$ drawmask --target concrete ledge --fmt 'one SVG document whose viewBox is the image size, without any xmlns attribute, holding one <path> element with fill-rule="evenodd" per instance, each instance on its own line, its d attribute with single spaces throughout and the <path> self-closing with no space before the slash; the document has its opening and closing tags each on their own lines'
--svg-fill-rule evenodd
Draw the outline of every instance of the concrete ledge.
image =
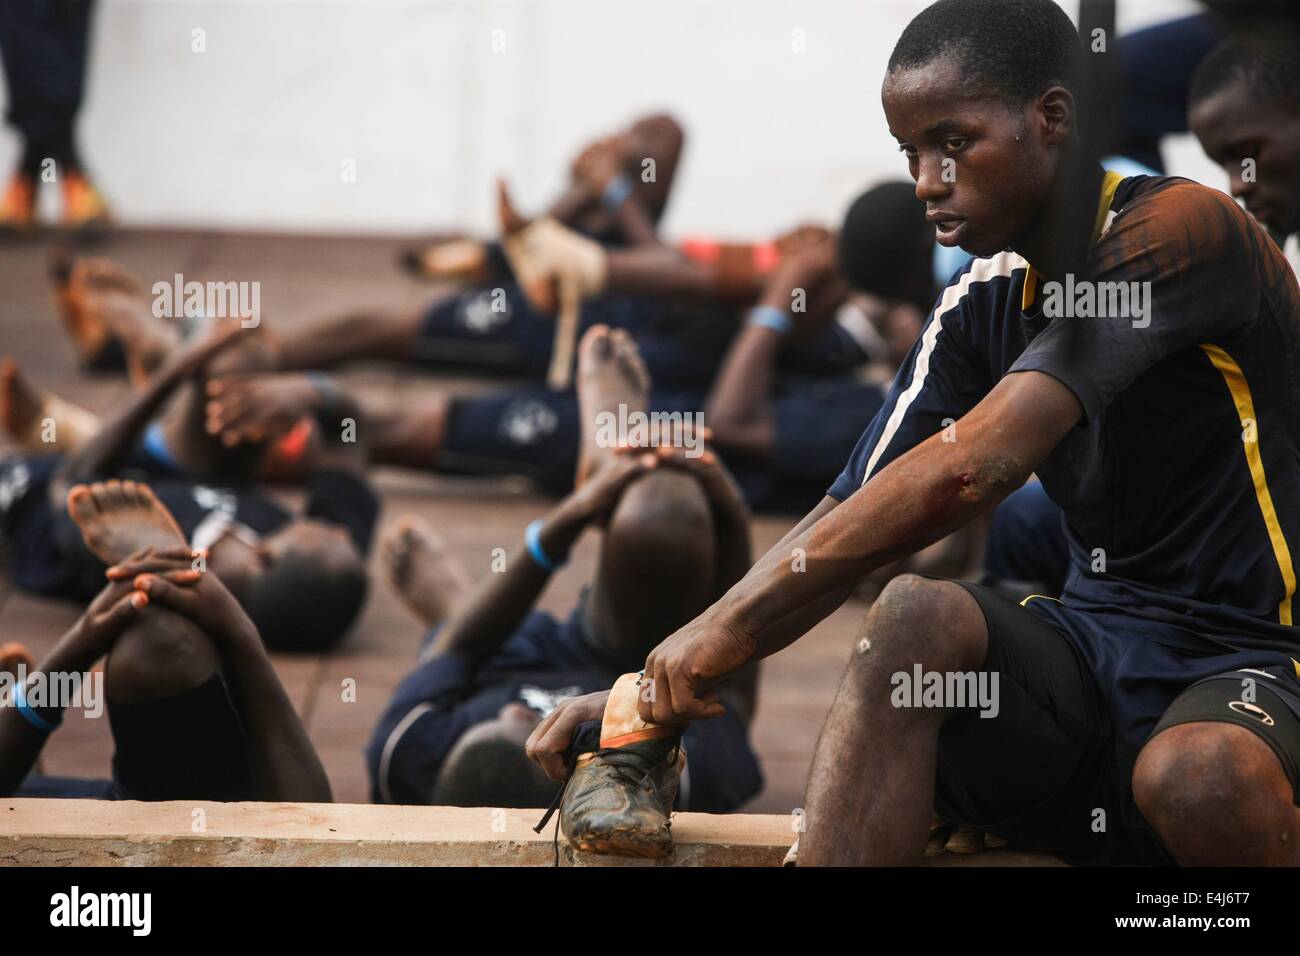
<svg viewBox="0 0 1300 956">
<path fill-rule="evenodd" d="M 384 865 L 457 866 L 476 865 L 553 866 L 552 820 L 543 835 L 531 831 L 541 811 L 363 805 L 57 800 L 0 798 L 0 866 L 361 866 Z M 789 816 L 737 814 L 721 815 L 685 813 L 674 816 L 675 857 L 658 865 L 691 866 L 778 866 L 793 839 Z M 947 856 L 931 862 L 943 865 L 1049 865 L 1056 862 L 1042 856 L 1002 850 L 965 857 Z M 560 835 L 560 860 L 563 865 L 656 865 L 643 861 L 574 853 Z"/>
</svg>

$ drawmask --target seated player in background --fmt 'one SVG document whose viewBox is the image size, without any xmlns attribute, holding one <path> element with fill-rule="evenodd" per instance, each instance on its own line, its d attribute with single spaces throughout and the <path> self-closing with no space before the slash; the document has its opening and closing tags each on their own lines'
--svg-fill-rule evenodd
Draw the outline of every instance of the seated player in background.
<svg viewBox="0 0 1300 956">
<path fill-rule="evenodd" d="M 256 627 L 212 570 L 194 570 L 201 553 L 190 550 L 173 518 L 145 484 L 112 481 L 71 489 L 70 507 L 75 528 L 108 571 L 88 609 L 38 665 L 9 644 L 7 659 L 11 696 L 0 709 L 0 794 L 39 797 L 57 796 L 110 799 L 330 802 L 332 793 L 322 765 L 267 656 Z M 52 700 L 37 688 L 63 675 L 78 674 L 92 680 L 91 669 L 104 656 L 102 691 L 115 745 L 111 780 L 53 778 L 31 773 L 45 743 L 64 719 L 67 700 Z"/>
<path fill-rule="evenodd" d="M 187 542 L 201 550 L 256 623 L 269 648 L 284 650 L 311 650 L 332 646 L 342 637 L 361 609 L 368 586 L 364 558 L 380 504 L 364 477 L 365 453 L 361 440 L 350 441 L 359 414 L 342 395 L 330 391 L 319 396 L 317 442 L 305 474 L 307 502 L 301 514 L 291 513 L 248 481 L 249 472 L 259 467 L 266 448 L 259 442 L 228 448 L 206 431 L 205 375 L 248 368 L 247 352 L 257 353 L 256 330 L 244 330 L 237 323 L 196 336 L 157 365 L 146 385 L 109 414 L 93 437 L 83 437 L 67 454 L 12 455 L 0 462 L 0 528 L 9 547 L 11 581 L 27 591 L 87 602 L 101 590 L 104 560 L 85 545 L 65 507 L 66 492 L 72 484 L 126 476 L 148 483 L 178 521 Z"/>
<path fill-rule="evenodd" d="M 744 574 L 750 555 L 747 511 L 727 473 L 712 453 L 691 460 L 680 448 L 633 448 L 630 455 L 600 444 L 597 417 L 623 406 L 644 411 L 649 383 L 632 339 L 624 331 L 595 327 L 582 341 L 578 380 L 583 424 L 584 482 L 528 530 L 524 543 L 505 559 L 505 572 L 491 574 L 473 590 L 431 532 L 404 518 L 384 548 L 397 590 L 430 631 L 418 668 L 401 683 L 376 729 L 366 755 L 376 802 L 543 808 L 555 797 L 557 786 L 523 755 L 522 743 L 559 700 L 604 687 L 643 659 L 645 652 Z M 723 813 L 737 808 L 761 789 L 761 774 L 747 738 L 757 672 L 750 669 L 723 690 L 728 712 L 717 721 L 695 726 L 684 738 L 685 768 L 678 808 Z M 595 578 L 563 622 L 533 606 L 581 533 L 588 527 L 601 528 L 602 544 Z M 637 855 L 660 855 L 672 845 L 667 825 L 673 799 L 665 806 L 645 804 L 624 819 L 623 849 Z M 631 749 L 614 761 L 633 778 L 655 761 Z M 589 822 L 598 829 L 611 822 L 609 815 Z"/>
<path fill-rule="evenodd" d="M 1276 242 L 1287 251 L 1294 270 L 1298 260 L 1293 238 L 1300 230 L 1300 40 L 1293 34 L 1272 35 L 1240 34 L 1225 40 L 1202 61 L 1193 77 L 1188 104 L 1190 126 L 1208 156 L 1224 169 L 1230 194 L 1241 202 L 1267 229 Z"/>
</svg>

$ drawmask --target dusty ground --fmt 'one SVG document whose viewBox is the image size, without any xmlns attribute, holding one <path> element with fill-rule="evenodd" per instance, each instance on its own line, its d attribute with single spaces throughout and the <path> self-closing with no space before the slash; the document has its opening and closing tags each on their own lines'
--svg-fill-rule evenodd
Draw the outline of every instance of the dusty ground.
<svg viewBox="0 0 1300 956">
<path fill-rule="evenodd" d="M 115 234 L 96 249 L 126 265 L 150 285 L 180 272 L 186 280 L 261 281 L 263 319 L 274 329 L 361 305 L 418 306 L 437 292 L 404 277 L 394 265 L 398 242 L 384 239 L 337 239 L 149 231 Z M 421 630 L 385 583 L 375 559 L 375 582 L 363 620 L 336 651 L 324 656 L 276 657 L 276 668 L 299 709 L 329 773 L 337 801 L 365 802 L 369 796 L 361 751 L 392 688 L 411 665 Z M 754 739 L 768 783 L 747 811 L 785 813 L 802 804 L 803 782 L 816 736 L 864 609 L 852 601 L 796 645 L 764 665 Z M 385 470 L 375 476 L 384 501 L 381 529 L 406 511 L 420 514 L 436 525 L 475 577 L 488 573 L 492 548 L 511 546 L 548 502 L 514 482 L 483 482 Z M 44 266 L 52 242 L 41 238 L 0 244 L 0 354 L 14 354 L 36 382 L 99 411 L 126 392 L 123 377 L 81 375 L 50 304 Z M 106 777 L 112 749 L 107 722 L 70 717 L 45 750 L 46 773 Z M 20 640 L 40 656 L 77 615 L 74 606 L 0 590 L 0 641 Z M 385 389 L 396 401 L 409 390 L 480 385 L 380 365 L 349 370 L 347 379 L 369 389 Z M 589 534 L 542 599 L 545 609 L 566 613 L 591 571 L 597 539 Z M 753 531 L 758 554 L 786 532 L 794 518 L 759 518 Z M 357 701 L 343 702 L 342 681 L 350 677 L 357 682 Z"/>
</svg>

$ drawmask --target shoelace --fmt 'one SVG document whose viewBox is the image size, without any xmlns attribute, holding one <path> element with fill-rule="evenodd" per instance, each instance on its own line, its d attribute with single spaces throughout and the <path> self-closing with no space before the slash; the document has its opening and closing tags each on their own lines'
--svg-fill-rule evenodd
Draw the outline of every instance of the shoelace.
<svg viewBox="0 0 1300 956">
<path fill-rule="evenodd" d="M 656 789 L 650 779 L 654 768 L 649 759 L 638 753 L 616 748 L 605 748 L 595 751 L 593 762 L 599 761 L 615 769 L 617 775 L 637 787 L 641 787 L 654 794 Z M 563 785 L 552 800 L 538 824 L 532 829 L 540 834 L 560 806 L 574 775 L 577 757 L 576 752 L 567 761 L 568 775 Z M 558 841 L 560 820 L 557 816 L 553 836 L 554 864 L 557 868 L 560 864 Z M 670 762 L 677 760 L 678 748 L 675 747 L 666 757 Z"/>
</svg>

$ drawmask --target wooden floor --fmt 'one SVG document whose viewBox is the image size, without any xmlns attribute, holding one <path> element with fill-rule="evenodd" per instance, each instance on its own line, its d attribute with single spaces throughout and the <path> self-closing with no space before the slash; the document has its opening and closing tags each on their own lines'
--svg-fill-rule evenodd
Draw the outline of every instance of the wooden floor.
<svg viewBox="0 0 1300 956">
<path fill-rule="evenodd" d="M 148 231 L 115 234 L 94 250 L 123 263 L 150 286 L 182 272 L 186 280 L 260 281 L 263 322 L 281 328 L 356 307 L 415 307 L 433 298 L 438 291 L 405 278 L 394 265 L 399 242 L 386 239 L 343 239 Z M 369 794 L 361 751 L 393 687 L 411 666 L 422 632 L 384 581 L 376 559 L 371 597 L 361 622 L 336 651 L 325 656 L 276 657 L 276 668 L 301 714 L 329 773 L 336 801 L 366 802 Z M 793 647 L 764 665 L 754 740 L 768 783 L 747 811 L 786 814 L 802 805 L 803 785 L 814 741 L 865 608 L 852 601 Z M 404 512 L 418 513 L 436 525 L 475 578 L 488 572 L 492 548 L 512 546 L 548 503 L 515 482 L 485 482 L 383 470 L 375 475 L 384 503 L 380 531 Z M 53 242 L 37 238 L 0 244 L 0 354 L 14 354 L 37 383 L 100 411 L 127 391 L 124 378 L 81 376 L 52 309 L 44 269 Z M 44 757 L 46 773 L 107 777 L 112 746 L 107 721 L 71 716 L 47 746 Z M 39 657 L 78 615 L 74 606 L 15 593 L 0 585 L 0 641 L 21 640 Z M 399 397 L 405 389 L 481 388 L 485 385 L 383 366 L 350 369 L 346 380 L 366 389 L 384 389 Z M 567 612 L 590 574 L 598 540 L 589 533 L 544 596 L 543 607 L 557 613 Z M 755 553 L 761 553 L 784 533 L 795 519 L 766 517 L 755 524 Z M 348 677 L 356 681 L 356 702 L 344 702 L 341 684 Z"/>
</svg>

